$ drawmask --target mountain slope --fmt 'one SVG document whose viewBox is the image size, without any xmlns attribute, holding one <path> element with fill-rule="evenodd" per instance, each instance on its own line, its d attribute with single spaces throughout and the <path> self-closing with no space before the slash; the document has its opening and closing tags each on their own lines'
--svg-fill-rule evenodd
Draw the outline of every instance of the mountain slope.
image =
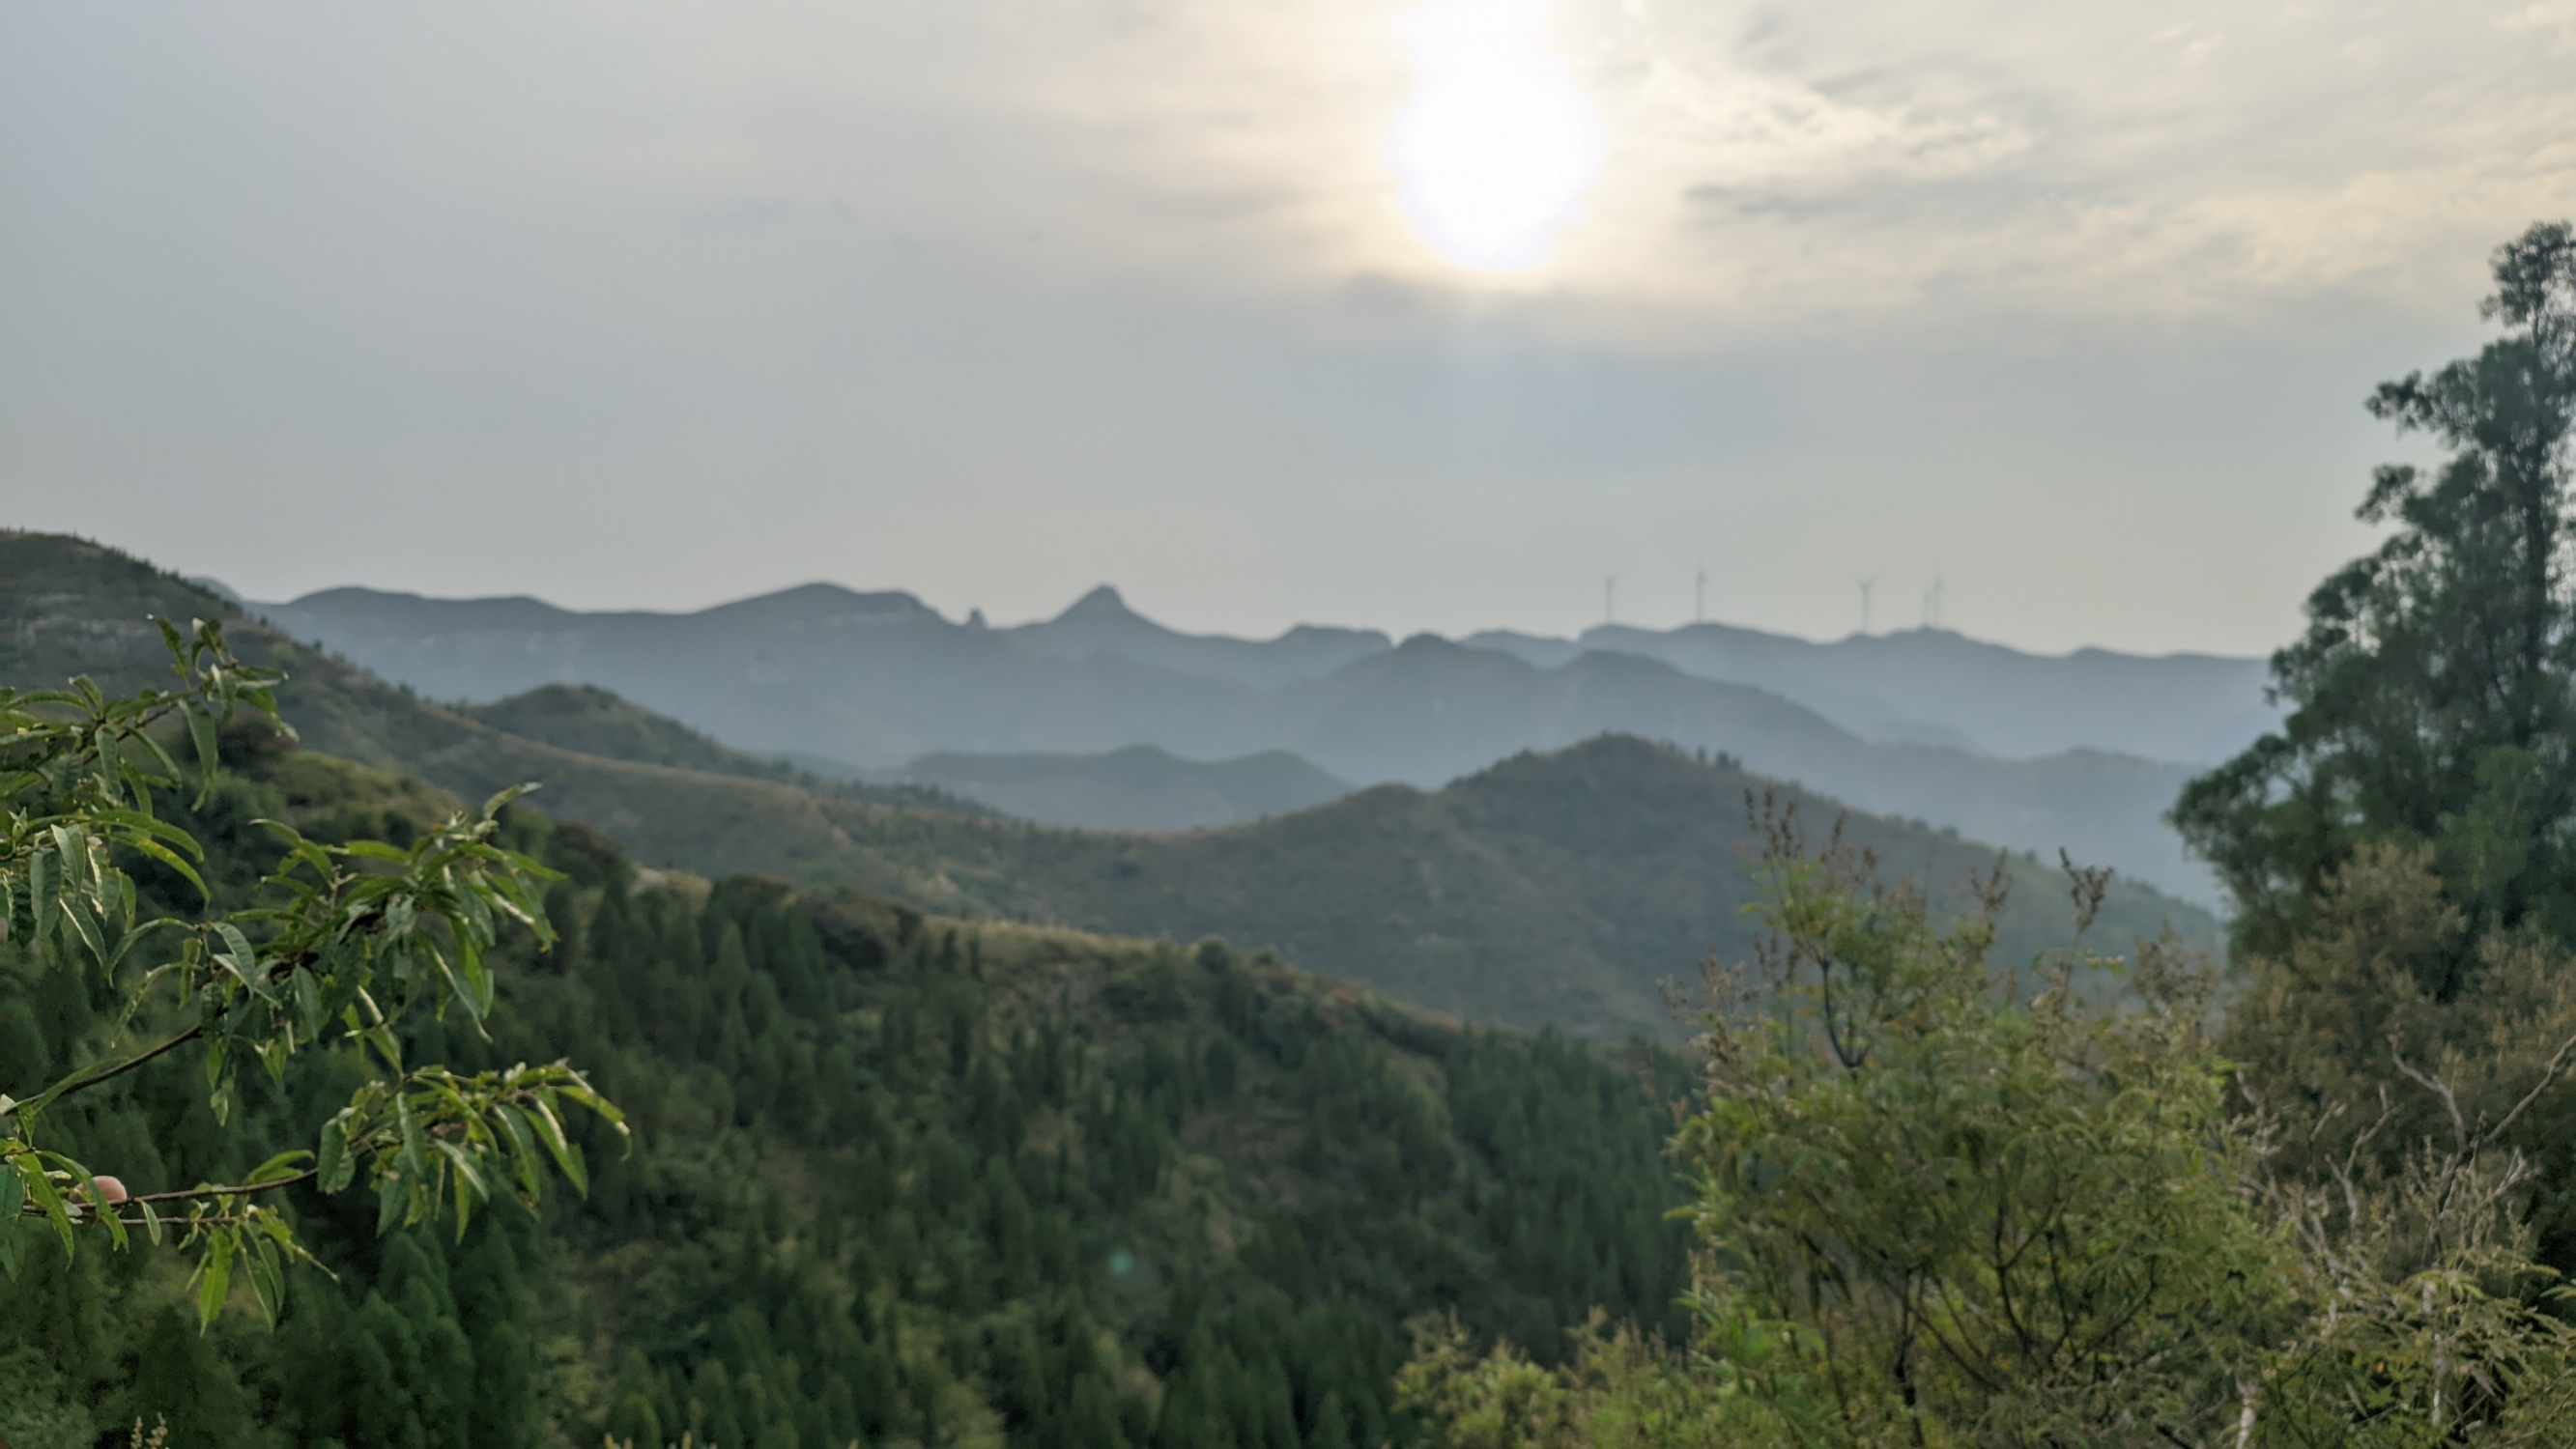
<svg viewBox="0 0 2576 1449">
<path fill-rule="evenodd" d="M 1239 823 L 1306 808 L 1350 793 L 1350 785 L 1292 754 L 1279 750 L 1217 762 L 1186 761 L 1152 746 L 1137 746 L 1101 755 L 982 755 L 935 753 L 913 761 L 893 777 L 986 805 L 1007 815 L 1044 824 L 1102 830 L 1173 831 Z"/>
<path fill-rule="evenodd" d="M 597 685 L 545 685 L 490 704 L 456 707 L 455 713 L 507 735 L 603 760 L 787 783 L 821 794 L 969 814 L 994 813 L 986 805 L 926 782 L 867 782 L 840 771 L 817 773 L 790 759 L 765 759 L 730 748 L 673 719 L 647 710 Z"/>
<path fill-rule="evenodd" d="M 1038 837 L 1023 844 L 1010 868 L 1021 895 L 1067 923 L 1186 940 L 1207 934 L 1271 946 L 1290 958 L 1472 1020 L 1557 1026 L 1592 1036 L 1673 1033 L 1657 989 L 1664 980 L 1690 981 L 1704 955 L 1749 960 L 1758 934 L 1743 909 L 1756 895 L 1747 865 L 1761 847 L 1746 796 L 1770 788 L 1762 778 L 1635 739 L 1608 737 L 1553 754 L 1520 756 L 1431 794 L 1392 785 L 1260 824 L 1175 838 Z M 1777 792 L 1819 839 L 1842 819 L 1848 840 L 1876 852 L 1888 876 L 1914 876 L 1955 907 L 1970 876 L 1997 868 L 1993 850 L 1907 824 L 1843 811 L 1832 801 L 1793 788 Z M 2012 967 L 2069 938 L 2072 920 L 2061 873 L 2017 856 L 2004 863 L 2014 881 L 1996 960 Z M 2096 929 L 2096 947 L 2119 950 L 2170 925 L 2208 945 L 2216 925 L 2204 912 L 2135 884 L 2119 883 Z"/>
<path fill-rule="evenodd" d="M 1803 706 L 1752 687 L 1695 679 L 1659 662 L 1593 651 L 1550 669 L 1425 636 L 1306 687 L 1282 706 L 1296 711 L 1292 748 L 1347 779 L 1449 780 L 1519 751 L 1556 749 L 1604 733 L 1633 734 L 1734 757 L 1759 774 L 1795 780 L 1863 810 L 1923 820 L 2050 856 L 2060 847 L 2189 899 L 2211 899 L 2210 879 L 2159 818 L 2193 772 L 2184 767 L 2089 751 L 2012 762 L 1937 746 L 1879 743 L 1859 739 Z"/>
<path fill-rule="evenodd" d="M 501 731 L 573 751 L 616 760 L 756 778 L 787 778 L 795 773 L 790 767 L 735 750 L 668 717 L 641 708 L 606 689 L 590 685 L 558 684 L 541 686 L 492 703 L 464 707 L 457 712 Z"/>
</svg>

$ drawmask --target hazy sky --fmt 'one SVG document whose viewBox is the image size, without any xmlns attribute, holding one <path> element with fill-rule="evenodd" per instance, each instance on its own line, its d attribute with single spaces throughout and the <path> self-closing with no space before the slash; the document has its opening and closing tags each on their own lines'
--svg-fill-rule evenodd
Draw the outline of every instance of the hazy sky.
<svg viewBox="0 0 2576 1449">
<path fill-rule="evenodd" d="M 912 589 L 951 614 L 1046 615 L 1102 579 L 1175 626 L 1268 634 L 1301 619 L 1456 632 L 1495 624 L 1563 633 L 1598 620 L 1611 573 L 1624 622 L 1685 621 L 1703 564 L 1713 617 L 1824 637 L 1859 624 L 1858 578 L 1877 576 L 1877 625 L 1912 624 L 1937 572 L 1954 627 L 2025 646 L 2264 651 L 2288 636 L 2312 582 L 2370 541 L 2349 512 L 2391 441 L 2358 405 L 2376 380 L 2474 348 L 2485 253 L 2533 220 L 2576 213 L 2576 2 L 2066 4 L 2066 0 L 1553 0 L 868 0 L 864 3 L 457 0 L 404 4 L 0 0 L 0 523 L 78 530 L 270 599 L 350 581 L 443 594 L 531 592 L 574 606 L 689 607 L 811 579 Z"/>
</svg>

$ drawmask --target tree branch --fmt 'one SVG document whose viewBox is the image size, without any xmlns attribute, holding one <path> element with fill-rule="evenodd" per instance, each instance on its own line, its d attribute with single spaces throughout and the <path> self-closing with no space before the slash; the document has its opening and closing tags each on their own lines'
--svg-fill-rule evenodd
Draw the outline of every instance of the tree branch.
<svg viewBox="0 0 2576 1449">
<path fill-rule="evenodd" d="M 202 1187 L 192 1190 L 172 1191 L 127 1198 L 127 1205 L 170 1201 L 246 1195 L 270 1191 L 311 1181 L 318 1177 L 318 1169 L 308 1169 L 294 1175 L 256 1184 L 219 1187 Z"/>
<path fill-rule="evenodd" d="M 319 1169 L 309 1169 L 293 1175 L 257 1184 L 199 1188 L 132 1196 L 106 1206 L 113 1208 L 121 1208 L 146 1204 L 243 1196 L 277 1190 L 315 1180 Z M 22 1206 L 22 1216 L 43 1216 L 43 1210 L 30 1201 Z M 146 1219 L 139 1217 L 125 1217 L 121 1212 L 116 1214 L 119 1221 L 131 1226 L 146 1225 Z"/>
<path fill-rule="evenodd" d="M 2444 1103 L 2452 1124 L 2458 1149 L 2465 1153 L 2469 1147 L 2469 1136 L 2453 1089 L 2438 1079 L 2418 1070 L 2405 1060 L 2393 1035 L 2390 1040 L 2392 1059 L 2401 1073 L 2436 1094 Z"/>
<path fill-rule="evenodd" d="M 201 1023 L 105 1071 L 89 1077 L 69 1079 L 35 1098 L 33 1104 L 45 1106 L 79 1091 L 89 1089 L 142 1066 L 202 1035 L 205 1026 Z"/>
<path fill-rule="evenodd" d="M 2481 1146 L 2492 1145 L 2512 1122 L 2557 1080 L 2572 1051 L 2576 1051 L 2576 1036 L 2571 1036 L 2557 1051 L 2544 1068 L 2539 1081 L 2509 1112 L 2482 1135 L 2480 1141 Z"/>
</svg>

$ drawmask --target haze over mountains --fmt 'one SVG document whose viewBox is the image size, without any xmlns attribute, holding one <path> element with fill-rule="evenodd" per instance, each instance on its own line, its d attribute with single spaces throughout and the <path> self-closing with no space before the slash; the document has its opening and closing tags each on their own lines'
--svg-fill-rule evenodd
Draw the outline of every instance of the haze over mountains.
<svg viewBox="0 0 2576 1449">
<path fill-rule="evenodd" d="M 813 886 L 846 886 L 943 914 L 1014 918 L 1188 941 L 1209 933 L 1481 1021 L 1558 1026 L 1595 1037 L 1672 1033 L 1654 986 L 1689 971 L 1707 950 L 1740 960 L 1753 950 L 1745 795 L 1772 786 L 1738 766 L 1619 736 L 1507 760 L 1432 792 L 1391 784 L 1233 828 L 1147 834 L 1055 829 L 1002 818 L 916 786 L 821 781 L 727 746 L 597 687 L 550 686 L 461 711 L 428 702 L 245 618 L 231 632 L 248 657 L 282 664 L 292 676 L 279 699 L 310 749 L 408 775 L 469 798 L 535 780 L 545 812 L 606 830 L 645 864 L 716 876 L 746 871 Z M 76 539 L 0 532 L 0 685 L 47 686 L 86 671 L 111 691 L 147 686 L 168 675 L 151 617 L 229 613 L 227 602 L 141 563 Z M 1993 848 L 1902 819 L 1853 814 L 1849 836 L 1940 893 L 1997 864 Z M 2066 939 L 2072 917 L 2054 864 L 2014 857 L 2003 863 L 2015 882 L 1996 958 L 2011 965 Z M 2206 942 L 2218 932 L 2209 914 L 2139 883 L 2120 881 L 2094 934 L 2104 948 L 2171 926 Z M 1821 831 L 1841 806 L 1809 791 L 1782 790 Z M 1442 645 L 1439 657 L 1535 674 L 1507 656 Z M 1244 790 L 1312 780 L 1254 759 Z M 1107 763 L 1155 777 L 1154 758 Z"/>
<path fill-rule="evenodd" d="M 486 702 L 566 681 L 599 685 L 747 752 L 937 786 L 1030 819 L 1099 828 L 1168 828 L 1229 823 L 1309 802 L 1334 782 L 1436 786 L 1522 751 L 1554 749 L 1605 731 L 1635 734 L 1727 756 L 1855 804 L 2051 856 L 2060 847 L 2191 899 L 2216 902 L 2209 879 L 2159 819 L 2193 769 L 2232 753 L 2270 723 L 2261 661 L 2194 656 L 2147 658 L 2094 650 L 2050 659 L 1928 628 L 1821 644 L 1707 623 L 1664 632 L 1605 625 L 1570 641 L 1491 631 L 1460 641 L 1306 625 L 1267 641 L 1179 633 L 1140 616 L 1104 586 L 1052 619 L 1005 629 L 947 619 L 912 595 L 814 584 L 687 614 L 574 612 L 525 597 L 450 601 L 350 587 L 254 608 L 276 625 L 434 698 Z M 1246 786 L 1263 768 L 1302 781 L 1285 791 Z M 1310 768 L 1245 763 L 1281 751 Z M 1103 756 L 1150 746 L 1165 759 Z"/>
<path fill-rule="evenodd" d="M 1573 642 L 1491 630 L 1463 640 L 1549 667 L 1588 649 L 1657 659 L 1696 677 L 1754 685 L 1806 705 L 1867 739 L 1954 745 L 2009 759 L 2091 748 L 2168 762 L 2207 765 L 2229 758 L 2278 721 L 2280 712 L 2266 700 L 2267 661 L 2200 654 L 2141 656 L 2089 648 L 2062 656 L 2037 656 L 1936 628 L 1856 635 L 1823 644 L 1711 622 L 1658 632 L 1621 625 L 1596 626 Z"/>
</svg>

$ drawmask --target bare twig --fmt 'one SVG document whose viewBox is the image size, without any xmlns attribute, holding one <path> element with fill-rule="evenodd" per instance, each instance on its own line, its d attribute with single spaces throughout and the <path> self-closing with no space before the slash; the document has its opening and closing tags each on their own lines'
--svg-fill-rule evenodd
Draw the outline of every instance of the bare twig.
<svg viewBox="0 0 2576 1449">
<path fill-rule="evenodd" d="M 2398 1048 L 2397 1038 L 2393 1033 L 2389 1039 L 2393 1061 L 2401 1073 L 2436 1094 L 2443 1102 L 2452 1123 L 2458 1150 L 2465 1155 L 2470 1149 L 2469 1134 L 2453 1089 L 2445 1083 L 2417 1069 L 2407 1062 Z"/>
<path fill-rule="evenodd" d="M 2480 1146 L 2490 1145 L 2497 1140 L 2509 1125 L 2556 1081 L 2567 1063 L 2572 1051 L 2576 1051 L 2576 1036 L 2572 1036 L 2557 1051 L 2544 1068 L 2539 1081 L 2509 1112 L 2482 1135 Z"/>
<path fill-rule="evenodd" d="M 205 1029 L 202 1022 L 105 1071 L 68 1081 L 35 1099 L 48 1104 L 78 1092 L 97 1086 L 138 1068 L 179 1047 L 200 1037 Z"/>
</svg>

